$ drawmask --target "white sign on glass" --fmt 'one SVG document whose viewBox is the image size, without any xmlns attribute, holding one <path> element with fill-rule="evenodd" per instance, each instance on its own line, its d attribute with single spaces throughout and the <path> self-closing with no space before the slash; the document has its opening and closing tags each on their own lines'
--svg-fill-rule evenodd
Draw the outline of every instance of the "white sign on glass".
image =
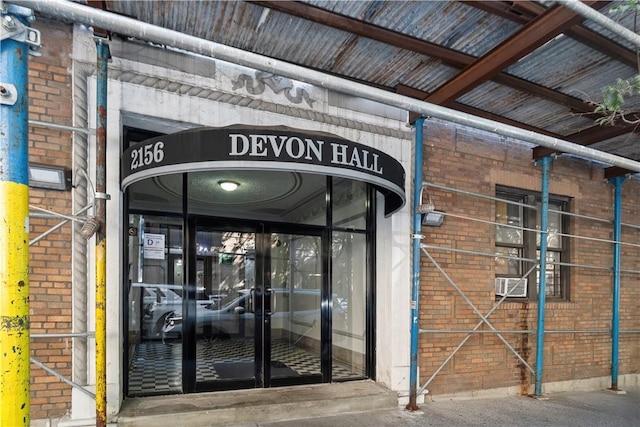
<svg viewBox="0 0 640 427">
<path fill-rule="evenodd" d="M 144 259 L 165 259 L 165 234 L 158 234 L 144 233 Z"/>
</svg>

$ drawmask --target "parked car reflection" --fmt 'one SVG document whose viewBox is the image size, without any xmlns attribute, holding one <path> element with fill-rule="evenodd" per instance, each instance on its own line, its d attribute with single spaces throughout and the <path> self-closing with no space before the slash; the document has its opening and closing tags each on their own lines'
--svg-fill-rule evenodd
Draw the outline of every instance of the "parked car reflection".
<svg viewBox="0 0 640 427">
<path fill-rule="evenodd" d="M 148 339 L 162 337 L 162 329 L 164 325 L 168 314 L 178 311 L 182 311 L 183 293 L 183 288 L 181 285 L 138 283 L 132 283 L 132 292 L 139 295 L 137 298 L 142 304 L 141 313 L 142 337 Z M 215 298 L 210 297 L 203 288 L 197 288 L 196 293 L 197 301 L 198 305 L 209 305 L 215 302 Z M 136 304 L 136 296 L 132 300 L 132 304 Z"/>
<path fill-rule="evenodd" d="M 219 302 L 197 306 L 195 319 L 197 336 L 226 338 L 234 336 L 252 336 L 255 326 L 253 301 L 251 292 L 247 289 L 241 289 L 224 296 Z M 319 290 L 311 289 L 296 289 L 292 292 L 288 289 L 272 289 L 273 296 L 271 302 L 271 324 L 272 330 L 294 330 L 300 334 L 307 334 L 310 329 L 317 329 L 319 334 L 320 312 L 321 301 Z M 180 337 L 182 333 L 183 315 L 177 310 L 166 316 L 162 331 L 163 339 Z M 332 307 L 334 324 L 346 323 L 346 311 L 334 295 Z"/>
</svg>

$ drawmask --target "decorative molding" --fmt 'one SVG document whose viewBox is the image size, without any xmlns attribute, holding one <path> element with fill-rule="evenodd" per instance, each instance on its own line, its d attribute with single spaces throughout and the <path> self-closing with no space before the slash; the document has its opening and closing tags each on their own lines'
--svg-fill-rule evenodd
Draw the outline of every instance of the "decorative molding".
<svg viewBox="0 0 640 427">
<path fill-rule="evenodd" d="M 269 112 L 354 130 L 405 140 L 412 141 L 414 137 L 411 129 L 407 127 L 406 131 L 346 118 L 328 113 L 290 106 L 262 100 L 239 94 L 225 92 L 216 88 L 203 86 L 201 80 L 192 82 L 177 81 L 162 75 L 152 75 L 133 70 L 117 68 L 111 63 L 108 70 L 109 79 L 126 83 L 130 83 L 152 88 L 214 101 L 261 111 Z"/>
<path fill-rule="evenodd" d="M 72 287 L 73 321 L 73 332 L 80 333 L 89 331 L 88 302 L 88 270 L 87 266 L 88 242 L 80 233 L 83 224 L 74 221 L 72 225 L 73 229 Z M 89 194 L 89 183 L 77 171 L 88 171 L 88 136 L 81 132 L 73 132 L 73 172 L 74 179 L 72 196 L 73 212 L 78 212 L 90 203 Z M 73 61 L 73 125 L 82 128 L 88 128 L 89 124 L 88 97 L 88 80 L 96 71 L 96 65 Z M 89 379 L 87 375 L 87 362 L 89 358 L 87 339 L 73 339 L 72 380 L 78 384 L 85 385 L 89 383 Z M 78 410 L 72 407 L 72 413 Z"/>
<path fill-rule="evenodd" d="M 232 89 L 235 91 L 239 89 L 245 88 L 248 93 L 254 95 L 259 95 L 263 93 L 267 86 L 276 94 L 282 93 L 290 103 L 299 104 L 304 100 L 312 108 L 315 101 L 311 98 L 306 89 L 300 88 L 294 88 L 294 84 L 293 80 L 267 72 L 259 71 L 255 71 L 255 84 L 254 77 L 248 74 L 240 74 L 237 80 L 232 82 Z M 295 96 L 293 94 L 295 89 Z"/>
</svg>

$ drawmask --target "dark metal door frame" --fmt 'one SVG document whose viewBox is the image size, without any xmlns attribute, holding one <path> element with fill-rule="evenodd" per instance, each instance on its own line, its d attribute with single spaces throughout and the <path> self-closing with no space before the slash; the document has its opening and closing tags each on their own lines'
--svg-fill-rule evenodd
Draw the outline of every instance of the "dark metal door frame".
<svg viewBox="0 0 640 427">
<path fill-rule="evenodd" d="M 185 268 L 186 297 L 183 301 L 183 353 L 182 376 L 183 392 L 187 393 L 220 390 L 254 388 L 267 388 L 273 386 L 323 382 L 331 382 L 331 303 L 329 279 L 330 241 L 329 232 L 325 227 L 303 226 L 292 224 L 272 224 L 261 222 L 197 216 L 189 216 L 186 221 L 185 242 L 186 253 Z M 196 383 L 196 346 L 197 342 L 195 334 L 196 290 L 196 268 L 197 264 L 196 235 L 198 227 L 205 227 L 213 231 L 229 230 L 254 233 L 256 241 L 255 268 L 256 290 L 254 297 L 255 325 L 254 380 L 237 380 L 232 382 L 208 383 Z M 316 236 L 321 238 L 322 250 L 321 329 L 322 348 L 321 353 L 322 377 L 280 378 L 273 382 L 271 376 L 271 329 L 270 314 L 271 307 L 270 286 L 271 246 L 270 241 L 271 233 L 283 233 Z"/>
</svg>

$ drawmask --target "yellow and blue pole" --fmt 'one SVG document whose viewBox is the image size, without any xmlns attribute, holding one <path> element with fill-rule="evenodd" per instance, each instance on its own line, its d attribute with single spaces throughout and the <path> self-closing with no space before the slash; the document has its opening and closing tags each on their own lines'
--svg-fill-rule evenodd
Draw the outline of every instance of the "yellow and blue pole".
<svg viewBox="0 0 640 427">
<path fill-rule="evenodd" d="M 106 288 L 106 232 L 105 228 L 106 220 L 106 139 L 107 117 L 107 64 L 109 56 L 109 46 L 99 38 L 96 42 L 97 56 L 97 105 L 96 128 L 96 200 L 95 215 L 100 222 L 100 226 L 96 233 L 95 259 L 96 263 L 96 329 L 95 333 L 96 347 L 96 427 L 106 427 L 106 406 L 107 402 L 106 393 Z"/>
<path fill-rule="evenodd" d="M 3 37 L 0 47 L 0 426 L 29 426 L 30 395 L 29 277 L 28 273 L 29 251 L 28 246 L 29 222 L 28 203 L 29 199 L 28 172 L 28 47 L 23 41 Z M 21 27 L 23 17 L 3 13 L 0 18 L 3 32 Z"/>
</svg>

